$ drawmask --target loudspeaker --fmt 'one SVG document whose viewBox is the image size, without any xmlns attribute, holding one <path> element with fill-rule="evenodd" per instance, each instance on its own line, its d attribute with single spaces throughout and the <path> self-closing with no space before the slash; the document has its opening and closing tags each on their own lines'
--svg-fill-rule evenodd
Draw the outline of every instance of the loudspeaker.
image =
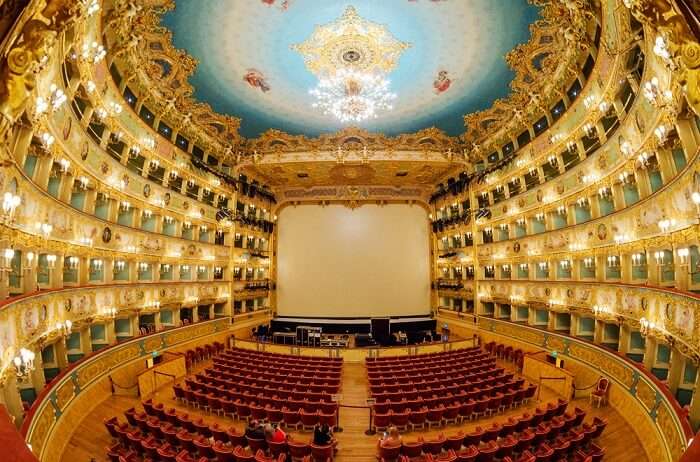
<svg viewBox="0 0 700 462">
<path fill-rule="evenodd" d="M 371 330 L 372 336 L 375 341 L 381 345 L 390 345 L 390 318 L 371 318 Z"/>
</svg>

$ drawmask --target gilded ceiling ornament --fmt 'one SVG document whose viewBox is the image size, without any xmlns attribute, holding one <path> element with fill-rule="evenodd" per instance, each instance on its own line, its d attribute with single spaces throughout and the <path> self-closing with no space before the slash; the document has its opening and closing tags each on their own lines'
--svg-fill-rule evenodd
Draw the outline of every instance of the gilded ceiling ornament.
<svg viewBox="0 0 700 462">
<path fill-rule="evenodd" d="M 350 68 L 357 71 L 372 73 L 388 74 L 395 68 L 403 51 L 411 47 L 409 43 L 402 42 L 394 37 L 385 26 L 361 18 L 353 6 L 348 6 L 341 17 L 331 23 L 321 26 L 317 26 L 311 36 L 305 41 L 299 44 L 292 45 L 292 49 L 298 52 L 303 56 L 305 64 L 308 70 L 318 77 L 336 74 L 339 69 Z"/>
</svg>

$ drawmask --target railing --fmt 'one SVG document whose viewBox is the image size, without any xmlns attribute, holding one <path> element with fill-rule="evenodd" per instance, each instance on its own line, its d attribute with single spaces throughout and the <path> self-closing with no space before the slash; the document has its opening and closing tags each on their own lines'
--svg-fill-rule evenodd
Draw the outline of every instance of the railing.
<svg viewBox="0 0 700 462">
<path fill-rule="evenodd" d="M 85 406 L 72 406 L 82 396 L 81 403 L 87 401 L 94 405 L 100 399 L 102 390 L 97 385 L 113 371 L 133 361 L 144 360 L 154 351 L 159 351 L 185 344 L 209 336 L 226 332 L 230 326 L 230 319 L 226 317 L 185 326 L 134 339 L 108 347 L 82 359 L 66 369 L 49 384 L 42 391 L 27 414 L 20 431 L 39 459 L 43 461 L 60 460 L 62 450 L 52 450 L 66 444 L 76 422 L 73 418 L 85 416 L 70 415 L 86 410 L 77 408 Z"/>
<path fill-rule="evenodd" d="M 619 399 L 631 398 L 623 404 L 624 418 L 634 425 L 636 431 L 649 433 L 644 435 L 645 450 L 655 450 L 652 460 L 676 461 L 686 448 L 693 434 L 690 424 L 682 409 L 667 387 L 652 374 L 621 354 L 585 340 L 507 321 L 479 317 L 478 329 L 486 335 L 491 334 L 512 339 L 513 341 L 528 344 L 547 351 L 556 350 L 560 357 L 578 362 L 595 371 L 610 378 L 625 393 Z M 460 319 L 452 313 L 442 311 L 442 321 L 462 323 Z M 661 444 L 655 446 L 650 438 L 657 434 Z M 471 330 L 476 329 L 475 325 L 469 324 L 464 327 Z"/>
</svg>

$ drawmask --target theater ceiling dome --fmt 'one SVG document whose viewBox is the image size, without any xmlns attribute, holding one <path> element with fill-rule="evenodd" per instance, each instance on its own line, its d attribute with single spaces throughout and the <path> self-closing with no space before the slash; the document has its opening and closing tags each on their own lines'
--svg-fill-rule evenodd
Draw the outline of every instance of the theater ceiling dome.
<svg viewBox="0 0 700 462">
<path fill-rule="evenodd" d="M 172 43 L 197 62 L 188 82 L 193 86 L 193 99 L 209 104 L 215 112 L 241 119 L 239 133 L 246 138 L 256 138 L 269 129 L 311 137 L 333 132 L 352 125 L 391 136 L 437 127 L 453 137 L 464 132 L 464 114 L 487 109 L 498 99 L 507 97 L 515 74 L 506 62 L 506 54 L 531 38 L 530 25 L 538 19 L 540 9 L 524 0 L 209 0 L 205 2 L 175 0 L 174 7 L 161 16 L 159 23 L 172 34 Z M 358 95 L 356 99 L 347 104 L 376 105 L 375 110 L 365 119 L 342 120 L 331 110 L 324 111 L 323 101 L 311 91 L 325 84 L 326 110 L 337 102 L 334 98 Z M 339 75 L 345 69 L 380 80 L 362 80 L 363 77 Z M 383 89 L 388 98 L 383 106 L 372 99 L 383 97 L 374 93 Z"/>
</svg>

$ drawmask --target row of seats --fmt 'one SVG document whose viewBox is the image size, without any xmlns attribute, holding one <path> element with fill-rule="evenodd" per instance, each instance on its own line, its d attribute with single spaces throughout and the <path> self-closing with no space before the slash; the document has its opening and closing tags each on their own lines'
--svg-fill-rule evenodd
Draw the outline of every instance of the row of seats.
<svg viewBox="0 0 700 462">
<path fill-rule="evenodd" d="M 443 379 L 451 377 L 458 379 L 468 376 L 474 376 L 476 379 L 486 371 L 489 371 L 496 367 L 496 362 L 494 358 L 484 358 L 473 361 L 457 364 L 453 364 L 440 366 L 405 369 L 389 369 L 379 372 L 368 373 L 368 380 L 371 385 L 395 383 L 399 378 L 401 381 L 412 380 L 419 380 L 425 377 L 426 379 Z"/>
<path fill-rule="evenodd" d="M 438 380 L 432 380 L 424 382 L 385 386 L 383 385 L 370 387 L 371 396 L 378 400 L 385 396 L 389 401 L 393 397 L 398 398 L 415 399 L 419 397 L 424 397 L 437 393 L 443 394 L 450 393 L 454 395 L 465 394 L 472 394 L 472 397 L 495 390 L 502 392 L 515 383 L 522 385 L 523 379 L 515 378 L 513 373 L 505 372 L 497 367 L 486 376 L 481 375 L 478 379 L 458 381 L 452 379 Z"/>
<path fill-rule="evenodd" d="M 303 379 L 314 378 L 319 378 L 327 380 L 335 380 L 339 379 L 341 371 L 334 366 L 324 366 L 320 368 L 298 368 L 295 366 L 286 366 L 278 365 L 276 368 L 269 365 L 257 365 L 246 363 L 238 364 L 234 361 L 223 359 L 217 357 L 212 361 L 217 370 L 233 372 L 244 377 L 251 376 L 258 377 L 269 380 L 275 380 L 284 381 L 290 378 L 299 378 Z"/>
<path fill-rule="evenodd" d="M 498 358 L 514 363 L 518 368 L 522 369 L 524 358 L 524 353 L 522 349 L 500 343 L 493 341 L 484 344 L 484 349 L 492 355 Z"/>
<path fill-rule="evenodd" d="M 110 460 L 116 462 L 123 458 L 128 461 L 179 462 L 200 461 L 235 462 L 239 461 L 274 462 L 282 462 L 290 456 L 297 459 L 309 456 L 313 461 L 327 462 L 333 459 L 333 445 L 319 446 L 308 443 L 293 441 L 278 443 L 247 437 L 232 427 L 225 429 L 217 423 L 209 424 L 201 418 L 194 420 L 186 413 L 179 413 L 173 408 L 167 409 L 161 404 L 155 404 L 150 400 L 143 403 L 145 412 L 140 412 L 132 408 L 124 412 L 128 423 L 120 423 L 116 417 L 105 421 L 105 426 L 115 442 L 106 450 Z"/>
<path fill-rule="evenodd" d="M 221 342 L 215 341 L 213 343 L 197 347 L 193 349 L 188 349 L 185 353 L 186 366 L 188 370 L 195 364 L 213 357 L 218 354 L 222 353 L 226 347 Z"/>
<path fill-rule="evenodd" d="M 503 422 L 494 422 L 488 428 L 477 427 L 474 431 L 467 433 L 461 432 L 448 437 L 442 435 L 436 439 L 411 442 L 404 441 L 401 445 L 390 447 L 380 447 L 378 457 L 388 462 L 399 459 L 403 455 L 412 461 L 430 455 L 442 460 L 488 462 L 494 460 L 504 460 L 514 456 L 534 461 L 568 461 L 583 456 L 580 460 L 601 460 L 605 450 L 591 442 L 601 435 L 608 423 L 604 419 L 594 418 L 591 424 L 584 423 L 586 412 L 576 407 L 572 413 L 566 412 L 568 402 L 560 399 L 557 403 L 548 403 L 545 409 L 537 408 L 533 414 L 525 413 L 518 417 L 511 417 Z"/>
<path fill-rule="evenodd" d="M 392 425 L 402 430 L 406 430 L 410 425 L 411 429 L 438 426 L 460 423 L 464 421 L 498 413 L 527 402 L 533 397 L 536 390 L 536 385 L 529 385 L 529 387 L 503 393 L 498 392 L 491 396 L 485 395 L 476 400 L 470 398 L 462 400 L 456 397 L 450 397 L 447 405 L 442 403 L 429 407 L 422 404 L 422 400 L 398 403 L 399 406 L 404 405 L 403 410 L 393 411 L 393 401 L 386 413 L 377 412 L 374 416 L 374 424 L 376 428 L 382 429 Z M 381 403 L 379 409 L 375 403 L 375 409 L 384 410 Z M 434 398 L 442 400 L 446 398 Z"/>
<path fill-rule="evenodd" d="M 223 352 L 221 357 L 239 360 L 244 359 L 252 361 L 258 360 L 264 362 L 272 364 L 293 364 L 305 366 L 334 366 L 338 367 L 342 366 L 343 358 L 334 358 L 315 356 L 300 356 L 275 353 L 261 352 L 238 348 L 233 348 Z"/>
<path fill-rule="evenodd" d="M 428 363 L 435 363 L 447 359 L 455 357 L 463 357 L 472 354 L 482 352 L 481 348 L 477 346 L 475 347 L 463 348 L 449 351 L 425 353 L 411 356 L 394 356 L 372 357 L 366 358 L 366 363 L 372 367 L 395 363 L 413 364 Z"/>
<path fill-rule="evenodd" d="M 314 389 L 314 391 L 331 391 L 336 390 L 340 385 L 340 374 L 332 373 L 320 373 L 316 375 L 306 376 L 297 375 L 275 376 L 268 374 L 245 372 L 230 366 L 224 366 L 215 364 L 211 367 L 207 368 L 204 374 L 197 375 L 202 381 L 215 383 L 222 380 L 233 381 L 244 385 L 261 386 L 274 385 L 280 387 L 294 387 L 306 389 Z"/>
</svg>

